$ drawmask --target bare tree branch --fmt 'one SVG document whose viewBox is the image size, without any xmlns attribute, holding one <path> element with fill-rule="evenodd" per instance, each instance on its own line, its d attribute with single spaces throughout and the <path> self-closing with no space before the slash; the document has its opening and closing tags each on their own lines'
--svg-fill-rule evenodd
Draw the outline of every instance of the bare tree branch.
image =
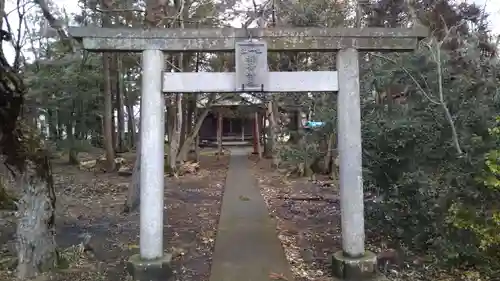
<svg viewBox="0 0 500 281">
<path fill-rule="evenodd" d="M 44 17 L 48 22 L 51 28 L 55 29 L 59 36 L 62 40 L 68 40 L 71 38 L 69 34 L 68 29 L 66 25 L 63 21 L 56 19 L 52 14 L 46 1 L 44 0 L 34 0 L 34 1 L 41 9 Z"/>
<path fill-rule="evenodd" d="M 432 98 L 431 97 L 429 93 L 425 90 L 423 88 L 419 82 L 416 79 L 410 72 L 408 69 L 403 66 L 399 66 L 404 73 L 409 77 L 418 89 L 426 99 L 430 102 L 434 104 L 439 105 L 440 103 Z M 398 63 L 394 60 L 393 59 L 383 55 L 375 53 L 370 53 L 370 55 L 376 57 L 381 58 L 392 63 L 396 65 L 398 65 Z"/>
<path fill-rule="evenodd" d="M 21 4 L 21 0 L 17 0 L 16 7 L 18 7 L 12 11 L 17 11 L 18 15 L 17 15 L 19 20 L 17 30 L 15 33 L 8 18 L 6 14 L 4 17 L 4 21 L 7 29 L 7 31 L 10 35 L 10 42 L 15 51 L 14 57 L 13 68 L 15 70 L 19 70 L 21 64 L 22 54 L 22 49 L 24 45 L 24 40 L 25 36 L 23 36 L 22 31 L 22 27 L 24 22 L 24 18 L 26 13 L 25 4 Z"/>
<path fill-rule="evenodd" d="M 425 91 L 418 81 L 415 78 L 405 67 L 401 66 L 400 67 L 414 83 L 422 94 L 432 103 L 441 106 L 445 114 L 445 117 L 451 128 L 452 138 L 453 145 L 458 155 L 463 155 L 463 151 L 460 145 L 457 130 L 453 118 L 444 98 L 443 78 L 442 53 L 442 45 L 448 40 L 451 33 L 462 24 L 448 28 L 442 18 L 444 26 L 445 34 L 442 40 L 433 43 L 433 40 L 425 44 L 430 51 L 437 68 L 438 90 L 438 99 L 437 101 L 431 98 L 429 93 Z M 394 60 L 385 56 L 373 53 L 370 55 L 377 57 L 382 58 L 390 62 L 397 64 Z"/>
</svg>

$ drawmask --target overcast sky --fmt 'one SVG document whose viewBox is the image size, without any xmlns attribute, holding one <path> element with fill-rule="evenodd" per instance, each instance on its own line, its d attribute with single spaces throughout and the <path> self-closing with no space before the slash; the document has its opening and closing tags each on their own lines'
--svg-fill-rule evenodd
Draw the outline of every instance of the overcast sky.
<svg viewBox="0 0 500 281">
<path fill-rule="evenodd" d="M 490 26 L 494 34 L 500 35 L 500 0 L 456 0 L 462 2 L 474 2 L 484 8 L 489 15 Z M 56 0 L 57 5 L 61 8 L 63 8 L 69 13 L 76 13 L 78 8 L 77 7 L 76 0 Z M 12 61 L 14 57 L 14 51 L 12 47 L 8 44 L 3 44 L 4 52 L 8 60 Z M 16 13 L 11 13 L 8 17 L 10 23 L 12 27 L 17 27 L 19 21 Z M 16 0 L 6 0 L 6 6 L 5 10 L 7 13 L 16 8 Z M 5 22 L 4 24 L 4 30 L 5 28 Z"/>
</svg>

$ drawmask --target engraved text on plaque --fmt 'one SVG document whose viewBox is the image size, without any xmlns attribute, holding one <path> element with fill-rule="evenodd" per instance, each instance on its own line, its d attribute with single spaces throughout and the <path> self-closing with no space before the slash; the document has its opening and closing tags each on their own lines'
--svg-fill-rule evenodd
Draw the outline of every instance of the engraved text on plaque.
<svg viewBox="0 0 500 281">
<path fill-rule="evenodd" d="M 264 91 L 268 76 L 267 53 L 267 46 L 266 42 L 254 40 L 248 40 L 250 41 L 238 42 L 236 44 L 235 54 L 236 62 L 236 91 Z"/>
</svg>

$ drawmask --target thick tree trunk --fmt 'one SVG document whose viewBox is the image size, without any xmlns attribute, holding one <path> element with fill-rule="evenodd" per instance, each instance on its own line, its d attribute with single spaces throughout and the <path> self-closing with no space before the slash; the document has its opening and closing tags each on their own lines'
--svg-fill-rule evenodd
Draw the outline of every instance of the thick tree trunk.
<svg viewBox="0 0 500 281">
<path fill-rule="evenodd" d="M 194 126 L 193 125 L 193 117 L 196 111 L 196 102 L 197 96 L 190 96 L 184 103 L 185 109 L 183 121 L 183 129 L 181 134 L 181 138 L 180 147 L 178 155 L 177 160 L 183 162 L 187 161 L 189 151 L 192 146 L 193 142 L 193 138 L 189 137 L 193 135 Z M 184 147 L 187 147 L 187 149 L 183 150 Z"/>
<path fill-rule="evenodd" d="M 58 260 L 56 247 L 54 219 L 55 215 L 55 196 L 49 159 L 39 136 L 39 131 L 20 121 L 26 89 L 17 69 L 11 67 L 5 58 L 0 45 L 0 68 L 2 84 L 0 82 L 0 101 L 2 112 L 0 116 L 1 140 L 0 150 L 1 160 L 8 164 L 11 171 L 15 172 L 18 191 L 22 194 L 18 202 L 18 210 L 16 214 L 18 221 L 16 232 L 18 265 L 17 278 L 23 280 L 34 277 L 43 271 L 54 268 Z M 0 13 L 4 12 L 3 7 L 4 2 L 0 0 Z"/>
<path fill-rule="evenodd" d="M 17 239 L 17 248 L 18 258 L 17 275 L 18 279 L 23 280 L 34 277 L 40 273 L 54 268 L 57 264 L 58 260 L 58 256 L 56 248 L 54 219 L 55 213 L 55 196 L 51 180 L 41 179 L 38 173 L 32 166 L 35 165 L 30 162 L 25 172 L 18 177 L 19 188 L 23 190 L 22 195 L 18 203 L 18 222 L 16 235 Z"/>
<path fill-rule="evenodd" d="M 113 127 L 113 101 L 112 94 L 111 71 L 111 55 L 103 52 L 103 72 L 104 70 L 103 78 L 105 83 L 104 96 L 104 124 L 103 128 L 104 140 L 104 145 L 106 153 L 106 163 L 107 165 L 106 170 L 109 172 L 114 171 L 116 167 L 114 159 L 115 155 L 113 140 L 113 134 L 114 136 Z M 102 23 L 103 27 L 107 27 L 110 23 L 109 17 L 107 13 L 103 13 L 102 19 Z M 101 1 L 106 9 L 110 8 L 105 1 Z"/>
<path fill-rule="evenodd" d="M 105 53 L 103 55 L 103 63 L 105 84 L 104 97 L 105 95 L 104 102 L 104 145 L 106 153 L 106 161 L 107 165 L 106 170 L 110 172 L 115 170 L 115 161 L 114 163 L 115 154 L 113 140 L 113 109 L 111 88 L 110 71 L 110 55 Z"/>
</svg>

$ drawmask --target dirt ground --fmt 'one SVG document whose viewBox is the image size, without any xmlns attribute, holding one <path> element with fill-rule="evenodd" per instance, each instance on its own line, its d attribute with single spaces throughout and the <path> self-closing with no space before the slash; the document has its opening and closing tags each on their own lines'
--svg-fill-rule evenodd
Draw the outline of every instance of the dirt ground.
<svg viewBox="0 0 500 281">
<path fill-rule="evenodd" d="M 256 177 L 272 217 L 276 218 L 278 235 L 281 241 L 295 277 L 295 281 L 317 281 L 328 280 L 331 271 L 329 267 L 331 254 L 341 249 L 340 231 L 340 208 L 338 200 L 336 187 L 328 186 L 321 186 L 319 177 L 315 183 L 304 178 L 296 179 L 290 178 L 286 179 L 283 175 L 272 171 L 270 161 L 266 159 L 256 161 L 255 157 L 250 157 L 254 161 L 253 172 Z"/>
<path fill-rule="evenodd" d="M 277 222 L 277 231 L 296 281 L 321 281 L 332 280 L 331 273 L 331 256 L 336 252 L 341 250 L 341 217 L 338 184 L 324 176 L 318 176 L 314 179 L 285 177 L 283 173 L 271 169 L 271 161 L 267 159 L 257 160 L 255 156 L 249 156 L 253 163 L 253 172 L 259 183 L 261 193 L 264 197 L 271 215 Z M 401 264 L 387 264 L 379 263 L 379 270 L 389 280 L 407 281 L 432 280 L 471 280 L 457 277 L 460 273 L 452 273 L 415 263 L 419 257 L 407 252 L 402 255 L 395 256 Z M 389 239 L 383 236 L 374 229 L 366 229 L 366 249 L 378 253 L 380 258 L 385 252 L 388 258 L 392 252 L 382 244 Z M 373 195 L 365 191 L 365 200 L 373 200 Z"/>
<path fill-rule="evenodd" d="M 132 254 L 138 252 L 139 217 L 138 212 L 127 214 L 122 213 L 128 187 L 131 177 L 123 177 L 116 174 L 107 174 L 81 171 L 76 167 L 55 163 L 53 168 L 57 193 L 57 240 L 58 246 L 65 249 L 63 254 L 69 261 L 69 267 L 49 276 L 44 280 L 76 281 L 91 280 L 122 281 L 128 278 L 125 269 L 125 261 Z M 201 156 L 200 171 L 195 175 L 184 175 L 178 179 L 170 178 L 166 179 L 165 202 L 165 234 L 164 243 L 166 250 L 174 253 L 174 280 L 207 281 L 210 272 L 211 256 L 214 244 L 229 157 L 224 155 L 219 161 L 209 153 Z M 0 281 L 13 280 L 13 269 L 9 268 L 7 260 L 14 253 L 14 214 L 10 212 L 0 212 Z M 87 234 L 91 236 L 90 245 L 94 252 L 79 252 L 79 245 Z M 132 164 L 134 159 L 128 159 Z"/>
</svg>

